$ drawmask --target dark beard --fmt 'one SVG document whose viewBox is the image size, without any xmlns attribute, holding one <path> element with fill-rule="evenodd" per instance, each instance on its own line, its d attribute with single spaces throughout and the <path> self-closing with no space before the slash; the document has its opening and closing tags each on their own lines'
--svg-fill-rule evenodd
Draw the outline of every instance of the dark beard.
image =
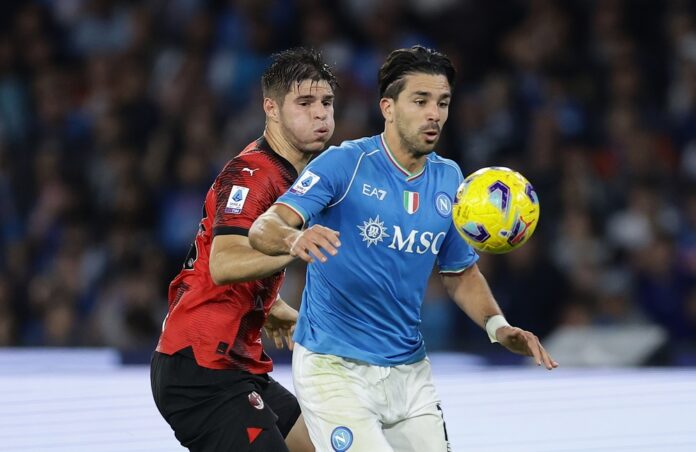
<svg viewBox="0 0 696 452">
<path fill-rule="evenodd" d="M 398 120 L 397 122 L 397 130 L 399 134 L 401 143 L 403 148 L 407 150 L 408 154 L 417 159 L 426 156 L 430 154 L 434 151 L 435 145 L 439 142 L 439 138 L 433 143 L 431 148 L 428 150 L 419 149 L 418 144 L 417 146 L 420 129 L 414 137 L 414 141 L 412 142 L 408 139 L 406 134 L 401 132 L 405 132 L 404 127 Z"/>
<path fill-rule="evenodd" d="M 428 150 L 420 149 L 416 146 L 402 138 L 401 140 L 403 146 L 412 157 L 416 158 L 420 158 L 428 155 L 432 153 L 437 142 L 433 143 L 433 147 Z"/>
</svg>

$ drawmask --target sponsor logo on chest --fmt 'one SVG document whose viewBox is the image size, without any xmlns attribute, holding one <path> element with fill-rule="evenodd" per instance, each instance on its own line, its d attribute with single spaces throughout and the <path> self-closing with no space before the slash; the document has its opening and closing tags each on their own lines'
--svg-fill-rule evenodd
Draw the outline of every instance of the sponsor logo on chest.
<svg viewBox="0 0 696 452">
<path fill-rule="evenodd" d="M 423 254 L 430 252 L 437 255 L 446 235 L 447 231 L 440 231 L 436 232 L 428 231 L 420 231 L 416 229 L 405 231 L 399 225 L 387 226 L 381 221 L 378 214 L 375 218 L 370 218 L 357 226 L 362 241 L 368 248 L 381 242 L 390 243 L 386 246 L 391 249 L 411 254 Z"/>
</svg>

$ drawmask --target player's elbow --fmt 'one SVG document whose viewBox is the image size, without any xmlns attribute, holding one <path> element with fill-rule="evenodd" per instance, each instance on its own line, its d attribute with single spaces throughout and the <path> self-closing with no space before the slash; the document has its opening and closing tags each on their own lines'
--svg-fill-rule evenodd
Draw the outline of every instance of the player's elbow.
<svg viewBox="0 0 696 452">
<path fill-rule="evenodd" d="M 221 269 L 221 267 L 216 261 L 212 255 L 209 264 L 209 272 L 212 280 L 215 285 L 224 285 L 230 283 L 229 278 L 226 278 L 224 273 Z"/>
<path fill-rule="evenodd" d="M 268 256 L 278 256 L 288 254 L 288 250 L 284 249 L 283 243 L 285 230 L 288 224 L 273 211 L 268 211 L 257 218 L 251 226 L 248 232 L 248 238 L 250 246 L 257 251 Z"/>
<path fill-rule="evenodd" d="M 218 254 L 214 254 L 210 256 L 209 268 L 209 272 L 212 280 L 215 285 L 226 285 L 249 280 L 248 275 L 241 273 L 242 269 L 242 266 L 234 265 L 224 265 L 223 258 Z"/>
<path fill-rule="evenodd" d="M 263 236 L 263 231 L 262 220 L 259 216 L 252 224 L 248 232 L 248 237 L 250 246 L 256 250 L 260 252 L 265 253 L 264 249 Z"/>
</svg>

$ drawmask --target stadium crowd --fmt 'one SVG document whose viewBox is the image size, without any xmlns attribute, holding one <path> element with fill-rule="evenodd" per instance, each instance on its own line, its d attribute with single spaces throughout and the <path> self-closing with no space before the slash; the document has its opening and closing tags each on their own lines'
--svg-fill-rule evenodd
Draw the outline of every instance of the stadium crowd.
<svg viewBox="0 0 696 452">
<path fill-rule="evenodd" d="M 419 43 L 435 46 L 451 56 L 459 71 L 449 122 L 437 152 L 459 162 L 465 174 L 488 165 L 509 166 L 523 173 L 535 185 L 542 207 L 541 222 L 533 238 L 522 248 L 505 256 L 482 256 L 480 264 L 510 322 L 545 337 L 561 325 L 659 325 L 669 334 L 669 364 L 696 363 L 696 16 L 693 2 L 636 0 L 500 0 L 495 2 L 443 0 L 168 0 L 3 1 L 0 12 L 0 346 L 111 346 L 147 354 L 152 352 L 166 308 L 166 287 L 180 267 L 196 231 L 205 193 L 221 167 L 264 127 L 259 79 L 272 52 L 296 45 L 316 46 L 335 65 L 341 86 L 337 93 L 335 143 L 381 131 L 376 81 L 379 64 L 391 50 Z M 479 350 L 488 339 L 448 299 L 438 279 L 432 278 L 422 314 L 428 350 Z M 283 292 L 286 300 L 297 307 L 304 282 L 304 264 L 292 265 Z"/>
</svg>

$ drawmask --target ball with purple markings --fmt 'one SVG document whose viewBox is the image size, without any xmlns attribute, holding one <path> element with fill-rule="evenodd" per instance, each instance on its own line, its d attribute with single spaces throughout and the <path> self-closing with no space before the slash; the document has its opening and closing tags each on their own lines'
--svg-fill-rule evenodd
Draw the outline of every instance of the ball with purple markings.
<svg viewBox="0 0 696 452">
<path fill-rule="evenodd" d="M 497 254 L 507 253 L 523 245 L 532 235 L 539 221 L 540 207 L 536 192 L 528 180 L 518 172 L 504 167 L 487 167 L 474 172 L 465 179 L 458 189 L 452 212 L 453 221 L 463 239 L 478 251 Z"/>
</svg>

